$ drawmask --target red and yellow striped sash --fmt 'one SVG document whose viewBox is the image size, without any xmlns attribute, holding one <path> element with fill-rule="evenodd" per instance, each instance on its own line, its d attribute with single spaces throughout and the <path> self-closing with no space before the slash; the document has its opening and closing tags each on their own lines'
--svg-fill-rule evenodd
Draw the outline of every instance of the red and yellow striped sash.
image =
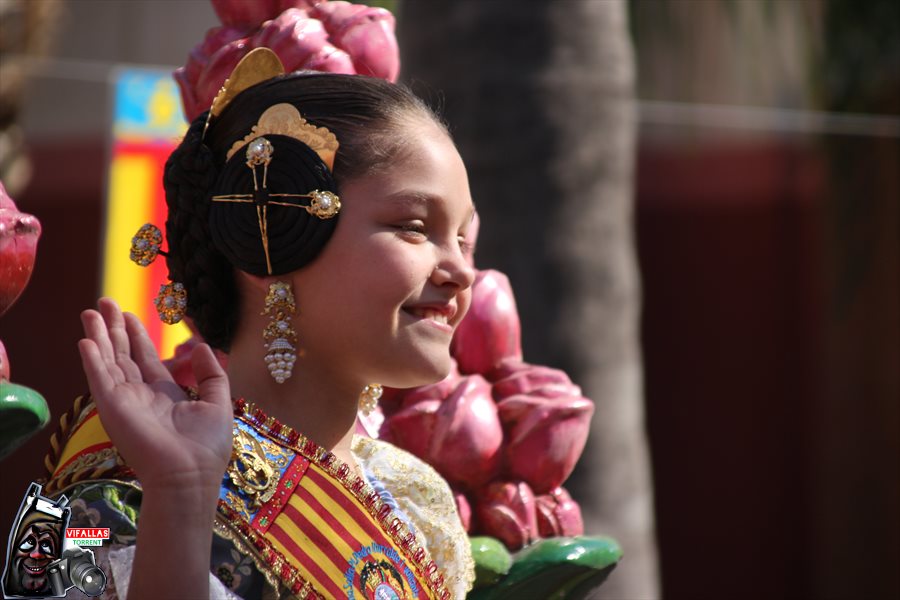
<svg viewBox="0 0 900 600">
<path fill-rule="evenodd" d="M 450 598 L 442 575 L 415 534 L 368 483 L 333 455 L 306 438 L 239 400 L 236 404 L 236 428 L 255 435 L 258 451 L 264 444 L 267 457 L 273 464 L 280 464 L 278 487 L 270 499 L 254 510 L 251 495 L 243 494 L 233 480 L 226 480 L 220 500 L 220 512 L 232 530 L 239 533 L 247 545 L 256 549 L 263 563 L 300 598 L 338 598 L 416 600 Z M 284 450 L 293 451 L 289 462 L 280 454 Z"/>
</svg>

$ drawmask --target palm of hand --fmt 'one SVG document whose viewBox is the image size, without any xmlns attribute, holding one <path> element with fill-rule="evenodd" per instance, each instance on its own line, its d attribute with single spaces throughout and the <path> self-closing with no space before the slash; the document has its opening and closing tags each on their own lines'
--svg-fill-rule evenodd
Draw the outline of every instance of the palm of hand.
<svg viewBox="0 0 900 600">
<path fill-rule="evenodd" d="M 143 480 L 165 481 L 171 479 L 176 483 L 187 477 L 197 477 L 201 481 L 220 478 L 230 457 L 232 433 L 232 414 L 230 408 L 203 401 L 189 399 L 181 388 L 173 382 L 159 382 L 137 385 L 126 382 L 121 388 L 117 386 L 115 399 L 101 417 L 111 430 L 115 429 L 119 435 L 113 440 L 128 463 Z"/>
<path fill-rule="evenodd" d="M 113 302 L 102 299 L 99 305 L 100 313 L 86 310 L 82 317 L 86 336 L 79 344 L 85 372 L 104 427 L 130 467 L 134 469 L 143 485 L 160 487 L 192 485 L 210 489 L 217 487 L 230 457 L 232 433 L 232 412 L 227 378 L 207 345 L 200 345 L 194 351 L 192 363 L 200 390 L 199 399 L 190 399 L 161 363 L 144 329 L 133 315 L 124 316 Z"/>
</svg>

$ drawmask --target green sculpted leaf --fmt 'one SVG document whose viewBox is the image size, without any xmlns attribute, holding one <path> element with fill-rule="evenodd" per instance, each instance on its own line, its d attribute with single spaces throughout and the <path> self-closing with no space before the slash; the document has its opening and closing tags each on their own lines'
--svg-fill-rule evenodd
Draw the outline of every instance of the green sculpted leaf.
<svg viewBox="0 0 900 600">
<path fill-rule="evenodd" d="M 493 537 L 471 537 L 470 543 L 475 564 L 475 577 L 474 588 L 478 588 L 495 584 L 508 572 L 512 564 L 512 558 L 503 543 Z"/>
<path fill-rule="evenodd" d="M 585 537 L 571 538 L 553 538 L 541 540 L 513 555 L 513 564 L 507 575 L 489 587 L 476 588 L 468 597 L 472 600 L 561 600 L 565 599 L 580 600 L 603 583 L 623 554 L 616 540 L 606 537 Z"/>
<path fill-rule="evenodd" d="M 41 394 L 27 387 L 6 381 L 0 381 L 0 458 L 5 457 L 46 425 L 50 418 L 48 406 Z"/>
</svg>

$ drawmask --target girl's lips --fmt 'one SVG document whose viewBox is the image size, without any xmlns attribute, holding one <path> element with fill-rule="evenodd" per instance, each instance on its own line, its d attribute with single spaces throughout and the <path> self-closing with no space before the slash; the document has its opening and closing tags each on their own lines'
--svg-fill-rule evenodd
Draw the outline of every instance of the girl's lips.
<svg viewBox="0 0 900 600">
<path fill-rule="evenodd" d="M 446 308 L 442 309 L 431 307 L 403 307 L 403 311 L 416 319 L 427 323 L 439 329 L 448 333 L 452 333 L 454 327 L 450 324 L 450 320 L 455 312 L 455 308 L 449 304 Z"/>
<path fill-rule="evenodd" d="M 425 319 L 430 319 L 443 324 L 447 324 L 449 320 L 447 312 L 450 311 L 443 311 L 432 308 L 425 307 L 423 308 L 412 307 L 405 310 L 415 316 Z"/>
</svg>

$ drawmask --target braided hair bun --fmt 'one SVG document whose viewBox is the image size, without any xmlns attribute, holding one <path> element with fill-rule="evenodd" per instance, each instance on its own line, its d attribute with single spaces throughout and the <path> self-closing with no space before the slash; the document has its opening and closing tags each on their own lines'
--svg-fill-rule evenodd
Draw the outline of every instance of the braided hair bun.
<svg viewBox="0 0 900 600">
<path fill-rule="evenodd" d="M 270 274 L 260 232 L 260 221 L 253 203 L 212 202 L 209 209 L 209 226 L 215 246 L 236 268 L 255 275 L 280 275 L 302 268 L 319 253 L 335 228 L 338 217 L 324 219 L 311 215 L 302 206 L 290 207 L 267 203 L 266 212 L 268 252 L 272 270 Z M 304 194 L 314 190 L 338 192 L 330 171 L 316 153 L 303 143 L 289 137 L 278 135 L 266 135 L 266 139 L 274 146 L 272 159 L 266 170 L 266 189 L 269 194 L 283 193 Z M 226 164 L 213 189 L 213 196 L 253 192 L 253 171 L 246 165 L 246 145 L 236 152 Z"/>
</svg>

